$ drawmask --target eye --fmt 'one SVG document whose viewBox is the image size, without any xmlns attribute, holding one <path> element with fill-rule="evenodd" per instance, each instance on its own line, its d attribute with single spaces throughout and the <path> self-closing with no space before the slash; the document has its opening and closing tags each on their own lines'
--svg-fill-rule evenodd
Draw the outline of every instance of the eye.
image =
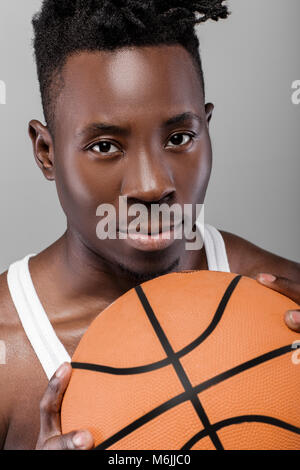
<svg viewBox="0 0 300 470">
<path fill-rule="evenodd" d="M 101 141 L 94 144 L 87 150 L 92 150 L 98 153 L 101 153 L 107 155 L 111 155 L 115 153 L 120 151 L 118 147 L 112 143 L 108 141 Z"/>
<path fill-rule="evenodd" d="M 174 134 L 170 139 L 169 142 L 171 142 L 171 145 L 166 145 L 169 147 L 174 147 L 183 146 L 192 141 L 194 136 L 192 134 L 182 133 L 176 133 L 178 134 Z"/>
</svg>

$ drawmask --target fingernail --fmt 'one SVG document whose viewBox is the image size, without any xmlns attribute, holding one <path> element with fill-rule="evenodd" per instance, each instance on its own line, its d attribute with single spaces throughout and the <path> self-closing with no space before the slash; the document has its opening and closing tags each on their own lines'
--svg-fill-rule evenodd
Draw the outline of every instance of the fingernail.
<svg viewBox="0 0 300 470">
<path fill-rule="evenodd" d="M 260 282 L 265 283 L 263 282 L 271 283 L 275 281 L 276 279 L 276 277 L 274 275 L 265 273 L 262 273 L 258 274 L 257 278 Z"/>
<path fill-rule="evenodd" d="M 73 437 L 73 444 L 77 447 L 84 447 L 89 441 L 89 435 L 84 431 L 82 431 L 78 433 Z"/>
<path fill-rule="evenodd" d="M 291 311 L 289 312 L 290 318 L 290 319 L 293 324 L 298 326 L 300 323 L 300 311 Z"/>
<path fill-rule="evenodd" d="M 66 363 L 62 364 L 59 368 L 56 373 L 56 377 L 59 378 L 61 378 L 66 372 L 68 367 Z"/>
</svg>

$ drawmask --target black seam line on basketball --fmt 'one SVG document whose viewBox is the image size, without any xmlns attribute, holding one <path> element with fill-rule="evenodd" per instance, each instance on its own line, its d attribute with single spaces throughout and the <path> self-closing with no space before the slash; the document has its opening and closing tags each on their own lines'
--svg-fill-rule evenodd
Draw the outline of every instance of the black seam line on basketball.
<svg viewBox="0 0 300 470">
<path fill-rule="evenodd" d="M 230 369 L 217 375 L 194 387 L 195 393 L 199 393 L 225 380 L 241 373 L 244 371 L 254 367 L 269 360 L 273 359 L 282 355 L 288 352 L 292 351 L 292 345 L 288 345 L 269 352 L 252 359 Z"/>
<path fill-rule="evenodd" d="M 184 392 L 162 404 L 157 407 L 134 421 L 104 441 L 95 448 L 95 450 L 105 450 L 118 441 L 122 439 L 128 435 L 160 415 L 167 411 L 184 402 L 189 400 L 186 395 L 186 392 Z"/>
<path fill-rule="evenodd" d="M 128 368 L 119 368 L 108 366 L 88 363 L 76 362 L 71 363 L 72 367 L 76 369 L 83 369 L 116 375 L 127 375 L 150 372 L 171 364 L 168 357 L 164 359 L 147 365 Z M 213 331 L 219 322 L 223 314 L 229 299 L 231 295 L 241 278 L 240 274 L 234 278 L 226 290 L 213 318 L 211 323 L 203 333 L 190 344 L 174 354 L 179 358 L 190 352 L 202 343 Z"/>
<path fill-rule="evenodd" d="M 177 355 L 181 357 L 185 355 L 190 352 L 205 341 L 208 336 L 212 333 L 220 321 L 222 317 L 229 300 L 242 277 L 241 275 L 237 275 L 230 283 L 227 288 L 219 304 L 211 322 L 205 331 L 197 338 L 188 345 L 181 350 Z"/>
<path fill-rule="evenodd" d="M 96 364 L 75 362 L 71 362 L 72 367 L 75 369 L 82 369 L 111 374 L 114 375 L 131 375 L 149 372 L 170 365 L 170 362 L 168 358 L 162 360 L 155 363 L 149 364 L 144 366 L 140 366 L 127 368 L 118 368 L 107 366 L 100 365 Z"/>
<path fill-rule="evenodd" d="M 257 364 L 261 363 L 264 358 L 271 359 L 291 350 L 291 346 L 286 346 L 264 354 L 239 365 L 234 368 L 224 372 L 212 378 L 196 387 L 197 392 L 202 391 L 197 388 L 205 385 L 206 383 L 211 382 L 212 384 L 219 383 L 219 377 L 224 377 L 226 380 L 226 376 L 231 377 L 232 371 L 235 370 L 239 373 L 249 368 L 249 363 L 252 368 Z M 96 364 L 73 362 L 71 362 L 71 366 L 75 369 L 88 370 L 97 372 L 108 373 L 118 375 L 132 375 L 140 373 L 141 367 L 131 368 L 125 369 L 115 369 L 114 372 L 111 372 L 110 367 L 102 366 Z M 154 369 L 148 369 L 148 366 L 145 366 L 145 368 L 142 372 L 147 372 Z M 170 362 L 168 358 L 164 360 L 166 366 L 170 364 Z"/>
<path fill-rule="evenodd" d="M 199 398 L 194 391 L 191 383 L 182 365 L 176 355 L 167 337 L 154 313 L 154 312 L 140 284 L 139 286 L 135 287 L 135 290 L 154 330 L 161 344 L 170 360 L 173 367 L 193 406 L 204 428 L 208 430 L 209 437 L 217 450 L 222 450 L 223 448 L 222 444 L 216 432 L 211 428 L 211 424 Z"/>
<path fill-rule="evenodd" d="M 272 425 L 273 426 L 284 429 L 296 434 L 300 434 L 300 428 L 286 422 L 273 417 L 262 415 L 243 415 L 225 419 L 212 425 L 217 430 L 219 430 L 232 425 L 241 424 L 247 422 L 258 422 Z M 202 430 L 189 439 L 180 450 L 190 450 L 192 447 L 194 445 L 202 439 L 207 436 L 207 430 Z"/>
<path fill-rule="evenodd" d="M 136 420 L 122 429 L 100 444 L 96 449 L 103 449 L 103 450 L 112 445 L 140 427 L 163 413 L 184 402 L 189 400 L 185 391 L 157 407 Z M 269 352 L 239 365 L 204 382 L 194 387 L 198 394 L 199 393 L 242 372 L 241 367 L 243 367 L 243 371 L 263 363 L 292 351 L 292 345 L 288 345 Z"/>
</svg>

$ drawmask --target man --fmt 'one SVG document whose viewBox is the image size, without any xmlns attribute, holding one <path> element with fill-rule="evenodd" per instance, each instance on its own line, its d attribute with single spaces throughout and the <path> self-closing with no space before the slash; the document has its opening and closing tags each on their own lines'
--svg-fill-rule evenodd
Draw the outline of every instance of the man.
<svg viewBox="0 0 300 470">
<path fill-rule="evenodd" d="M 26 257 L 1 276 L 0 299 L 1 336 L 7 347 L 7 365 L 1 368 L 0 413 L 1 446 L 6 449 L 92 449 L 93 439 L 89 432 L 84 430 L 61 436 L 59 415 L 62 398 L 71 374 L 71 367 L 68 363 L 80 339 L 93 319 L 115 299 L 141 282 L 169 272 L 190 269 L 212 269 L 208 245 L 199 250 L 186 251 L 184 239 L 172 239 L 172 227 L 168 227 L 172 240 L 167 244 L 153 240 L 148 226 L 143 226 L 143 232 L 135 241 L 132 237 L 100 240 L 97 234 L 97 207 L 109 203 L 118 210 L 120 197 L 127 198 L 128 209 L 137 202 L 149 208 L 154 204 L 180 204 L 203 204 L 211 170 L 211 149 L 209 125 L 213 110 L 213 104 L 206 104 L 198 41 L 194 31 L 196 22 L 227 17 L 228 12 L 222 1 L 142 1 L 44 0 L 41 12 L 34 17 L 35 48 L 46 126 L 36 120 L 30 121 L 29 130 L 36 161 L 46 178 L 55 181 L 59 198 L 67 219 L 67 230 L 61 238 L 36 256 Z M 300 303 L 300 265 L 270 253 L 235 235 L 211 229 L 230 271 L 254 278 Z M 286 312 L 287 325 L 298 332 L 300 311 Z M 164 228 L 157 224 L 156 229 L 161 240 Z M 47 387 L 48 379 L 63 361 Z M 118 236 L 124 230 L 117 221 Z"/>
</svg>

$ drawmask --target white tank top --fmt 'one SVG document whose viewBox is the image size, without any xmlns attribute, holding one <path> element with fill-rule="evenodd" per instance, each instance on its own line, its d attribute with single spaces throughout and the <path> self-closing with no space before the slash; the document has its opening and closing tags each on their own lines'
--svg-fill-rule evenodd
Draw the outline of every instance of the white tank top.
<svg viewBox="0 0 300 470">
<path fill-rule="evenodd" d="M 7 276 L 8 287 L 14 304 L 25 332 L 47 376 L 49 380 L 63 362 L 70 362 L 71 358 L 63 345 L 58 338 L 38 297 L 29 270 L 28 259 L 36 255 L 32 254 L 10 265 Z M 199 227 L 204 243 L 209 271 L 217 271 L 230 272 L 224 241 L 219 231 L 210 225 L 206 224 L 204 230 Z"/>
</svg>

